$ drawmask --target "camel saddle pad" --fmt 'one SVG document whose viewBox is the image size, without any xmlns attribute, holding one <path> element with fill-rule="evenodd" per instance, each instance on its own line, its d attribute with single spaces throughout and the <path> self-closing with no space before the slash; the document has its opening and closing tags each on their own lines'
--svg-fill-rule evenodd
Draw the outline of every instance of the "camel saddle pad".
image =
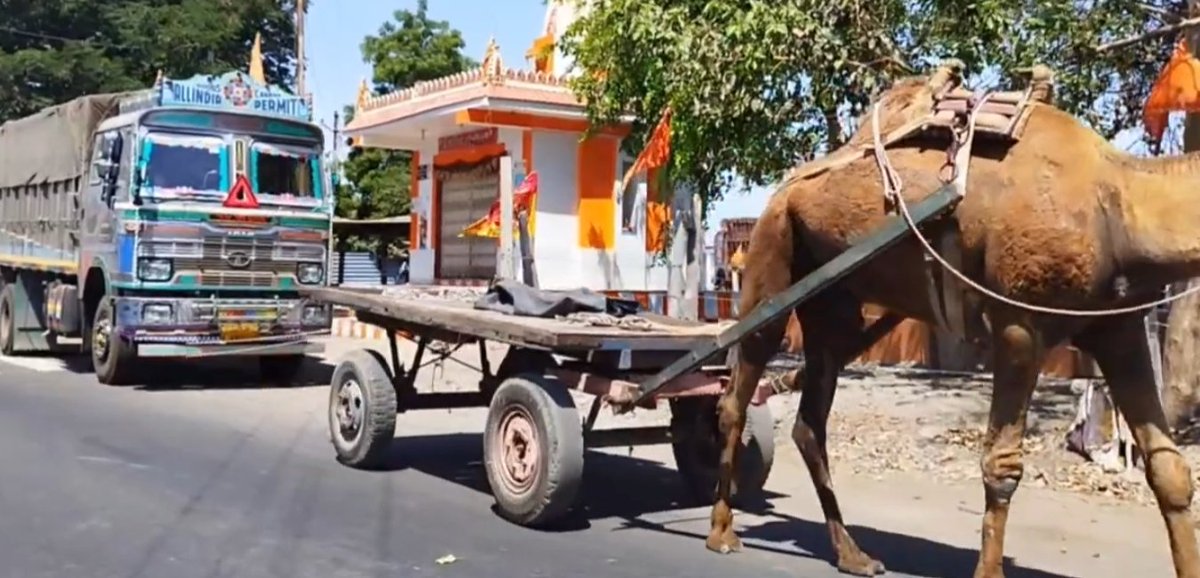
<svg viewBox="0 0 1200 578">
<path fill-rule="evenodd" d="M 1023 133 L 1032 109 L 1031 105 L 1035 100 L 1034 85 L 1027 89 L 1020 91 L 993 92 L 979 109 L 975 117 L 976 121 L 975 129 L 977 137 L 990 137 L 1003 139 L 1013 142 L 1018 141 Z M 925 125 L 926 129 L 944 128 L 948 130 L 972 113 L 972 103 L 977 99 L 977 95 L 971 91 L 951 84 L 946 90 L 935 96 L 929 118 Z"/>
</svg>

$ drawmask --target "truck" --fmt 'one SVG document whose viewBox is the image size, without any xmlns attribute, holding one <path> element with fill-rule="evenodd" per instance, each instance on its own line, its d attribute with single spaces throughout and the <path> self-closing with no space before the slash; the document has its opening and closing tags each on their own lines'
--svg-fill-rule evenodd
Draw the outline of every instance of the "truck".
<svg viewBox="0 0 1200 578">
<path fill-rule="evenodd" d="M 197 358 L 232 355 L 256 357 L 264 380 L 287 382 L 297 377 L 305 355 L 324 350 L 314 336 L 330 332 L 331 308 L 301 297 L 299 287 L 327 285 L 333 202 L 323 160 L 324 134 L 312 121 L 309 100 L 237 72 L 177 79 L 159 77 L 149 90 L 87 95 L 0 125 L 0 354 L 71 350 L 89 355 L 99 382 L 124 385 L 137 378 L 138 358 Z"/>
</svg>

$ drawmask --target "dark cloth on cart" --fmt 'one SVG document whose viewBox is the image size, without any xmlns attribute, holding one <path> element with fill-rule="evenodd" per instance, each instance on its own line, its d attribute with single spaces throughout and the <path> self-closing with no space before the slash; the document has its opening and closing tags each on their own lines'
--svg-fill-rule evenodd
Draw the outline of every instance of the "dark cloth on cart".
<svg viewBox="0 0 1200 578">
<path fill-rule="evenodd" d="M 535 288 L 514 280 L 502 280 L 492 285 L 485 294 L 479 297 L 474 303 L 474 308 L 499 312 L 509 315 L 550 318 L 578 313 L 603 313 L 618 317 L 637 314 L 641 308 L 637 301 L 615 298 L 584 288 L 569 290 L 547 290 Z"/>
</svg>

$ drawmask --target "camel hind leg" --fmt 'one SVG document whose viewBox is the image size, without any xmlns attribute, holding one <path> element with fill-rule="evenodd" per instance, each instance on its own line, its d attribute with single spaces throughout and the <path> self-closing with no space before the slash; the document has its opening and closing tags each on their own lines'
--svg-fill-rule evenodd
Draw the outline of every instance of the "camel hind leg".
<svg viewBox="0 0 1200 578">
<path fill-rule="evenodd" d="M 1139 316 L 1130 315 L 1110 320 L 1103 320 L 1075 339 L 1075 343 L 1095 358 L 1108 384 L 1116 405 L 1123 415 L 1133 434 L 1137 445 L 1146 461 L 1145 477 L 1155 496 L 1162 516 L 1167 527 L 1169 542 L 1177 578 L 1200 578 L 1200 556 L 1189 511 L 1194 491 L 1189 465 L 1169 436 L 1167 424 L 1155 385 L 1150 351 L 1145 336 L 1143 322 Z"/>
<path fill-rule="evenodd" d="M 824 515 L 831 542 L 836 553 L 838 569 L 845 573 L 861 576 L 874 576 L 885 572 L 884 564 L 864 553 L 846 529 L 832 481 L 827 450 L 827 426 L 840 372 L 846 364 L 862 353 L 898 324 L 901 318 L 890 313 L 865 329 L 861 302 L 846 293 L 834 289 L 816 297 L 798 311 L 804 343 L 805 368 L 797 379 L 803 379 L 802 393 L 798 412 L 792 433 L 793 439 L 807 467 Z"/>
</svg>

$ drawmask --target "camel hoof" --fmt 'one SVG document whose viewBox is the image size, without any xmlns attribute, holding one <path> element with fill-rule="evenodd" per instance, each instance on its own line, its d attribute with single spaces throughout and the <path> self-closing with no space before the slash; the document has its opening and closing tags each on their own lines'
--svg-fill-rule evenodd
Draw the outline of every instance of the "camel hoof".
<svg viewBox="0 0 1200 578">
<path fill-rule="evenodd" d="M 706 542 L 707 549 L 720 554 L 728 554 L 741 551 L 742 547 L 741 540 L 732 529 L 719 534 L 710 535 Z"/>
<path fill-rule="evenodd" d="M 860 553 L 858 556 L 854 556 L 844 560 L 839 560 L 838 567 L 839 571 L 848 575 L 871 577 L 881 575 L 886 573 L 886 569 L 883 563 Z"/>
</svg>

